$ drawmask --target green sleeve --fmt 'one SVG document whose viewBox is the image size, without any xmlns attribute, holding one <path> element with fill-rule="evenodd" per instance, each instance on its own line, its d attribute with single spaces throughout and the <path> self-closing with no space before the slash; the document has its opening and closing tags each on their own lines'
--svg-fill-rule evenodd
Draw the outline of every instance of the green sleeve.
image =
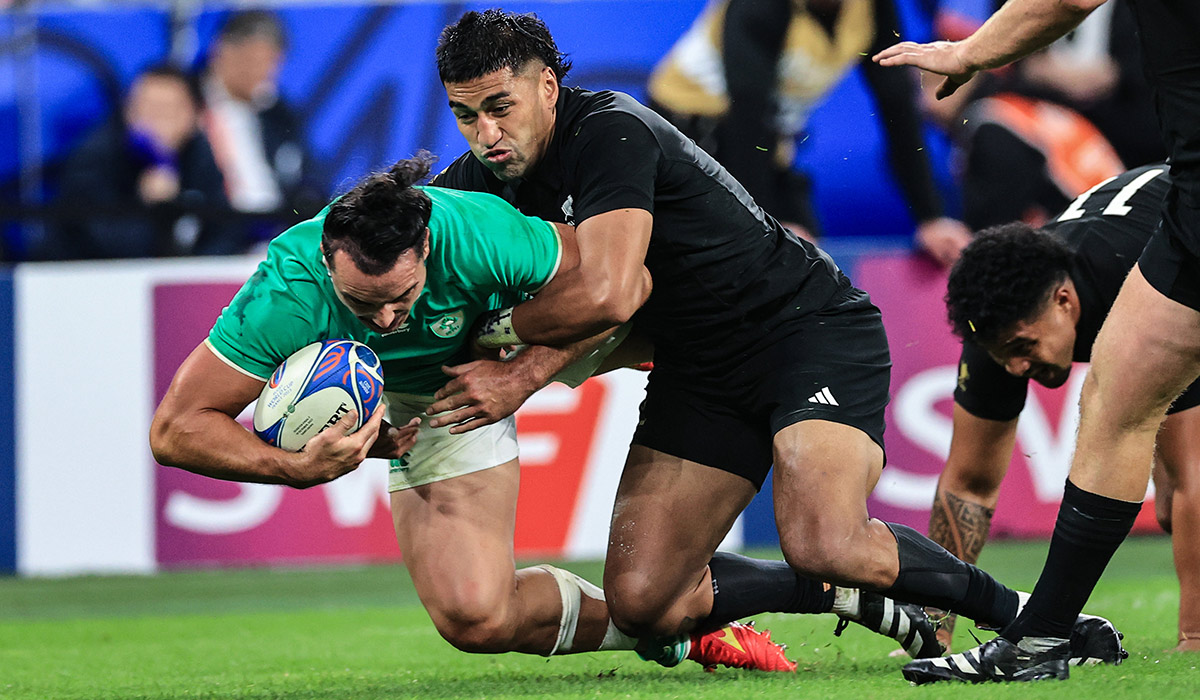
<svg viewBox="0 0 1200 700">
<path fill-rule="evenodd" d="M 279 364 L 295 351 L 322 337 L 316 325 L 326 312 L 309 301 L 318 298 L 319 292 L 312 281 L 294 279 L 286 283 L 272 272 L 269 260 L 262 264 L 223 311 L 211 330 L 208 339 L 209 344 L 222 358 L 250 375 L 266 380 Z"/>
<path fill-rule="evenodd" d="M 439 238 L 447 244 L 441 247 L 441 254 L 445 255 L 448 269 L 460 272 L 457 276 L 470 286 L 479 287 L 485 283 L 496 290 L 511 290 L 534 294 L 547 284 L 558 271 L 562 256 L 562 241 L 554 225 L 540 218 L 526 216 L 499 197 L 485 193 L 453 191 L 430 187 L 426 189 L 433 201 L 433 213 L 430 226 L 435 232 L 435 242 Z"/>
</svg>

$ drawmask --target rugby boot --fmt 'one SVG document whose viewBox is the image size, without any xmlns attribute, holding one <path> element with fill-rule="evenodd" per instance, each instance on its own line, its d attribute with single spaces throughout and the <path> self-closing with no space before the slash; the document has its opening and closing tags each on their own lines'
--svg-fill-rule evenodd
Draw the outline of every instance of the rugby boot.
<svg viewBox="0 0 1200 700">
<path fill-rule="evenodd" d="M 839 613 L 840 620 L 835 628 L 835 636 L 840 636 L 851 621 L 882 635 L 893 638 L 909 656 L 916 659 L 940 656 L 944 650 L 936 635 L 936 627 L 922 606 L 897 602 L 879 593 L 863 590 L 858 590 L 858 616 Z"/>
<path fill-rule="evenodd" d="M 996 637 L 982 645 L 944 657 L 914 660 L 902 668 L 903 677 L 916 685 L 949 680 L 974 683 L 985 682 L 1013 682 L 1055 679 L 1064 681 L 1069 675 L 1070 642 L 1066 639 L 1046 637 L 1025 637 L 1018 644 L 1001 637 Z"/>
<path fill-rule="evenodd" d="M 1087 666 L 1102 663 L 1118 665 L 1128 658 L 1128 653 L 1121 644 L 1124 636 L 1111 622 L 1102 617 L 1081 613 L 1077 618 L 1070 635 L 1070 666 Z M 1030 597 L 1029 593 L 1018 591 L 1018 605 L 1017 614 L 1020 614 Z M 995 628 L 982 625 L 977 625 L 981 630 L 1000 631 Z"/>
<path fill-rule="evenodd" d="M 686 657 L 711 670 L 719 665 L 730 667 L 767 671 L 794 672 L 798 665 L 785 657 L 786 645 L 774 643 L 768 630 L 758 631 L 750 624 L 732 622 L 721 629 L 701 635 L 691 635 L 691 649 Z"/>
<path fill-rule="evenodd" d="M 688 637 L 670 638 L 642 642 L 637 649 L 638 655 L 645 660 L 652 660 L 666 667 L 673 667 L 688 658 L 711 670 L 719 666 L 767 671 L 795 672 L 796 663 L 788 660 L 784 653 L 786 646 L 772 642 L 769 630 L 760 632 L 750 624 L 733 622 L 715 631 L 703 634 L 694 634 Z"/>
<path fill-rule="evenodd" d="M 1120 665 L 1129 655 L 1121 643 L 1124 635 L 1109 621 L 1102 617 L 1084 614 L 1080 614 L 1077 618 L 1070 637 L 1070 653 L 1069 664 L 1073 666 L 1088 666 L 1102 663 Z"/>
</svg>

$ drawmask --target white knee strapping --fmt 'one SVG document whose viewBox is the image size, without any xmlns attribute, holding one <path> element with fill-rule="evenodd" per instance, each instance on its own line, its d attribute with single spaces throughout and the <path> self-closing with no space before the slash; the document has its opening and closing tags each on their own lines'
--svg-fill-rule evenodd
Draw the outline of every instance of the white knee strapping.
<svg viewBox="0 0 1200 700">
<path fill-rule="evenodd" d="M 559 630 L 556 643 L 547 656 L 551 656 L 559 652 L 567 652 L 571 651 L 578 624 L 581 607 L 582 595 L 598 600 L 603 600 L 603 591 L 593 584 L 570 572 L 548 565 L 538 566 L 552 575 L 557 583 L 562 602 L 562 610 Z M 604 641 L 608 641 L 608 633 Z"/>
</svg>

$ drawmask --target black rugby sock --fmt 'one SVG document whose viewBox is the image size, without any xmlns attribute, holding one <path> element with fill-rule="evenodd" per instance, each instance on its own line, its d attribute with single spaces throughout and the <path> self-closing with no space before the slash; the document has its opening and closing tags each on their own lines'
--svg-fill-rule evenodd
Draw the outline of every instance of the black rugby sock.
<svg viewBox="0 0 1200 700">
<path fill-rule="evenodd" d="M 1069 638 L 1076 619 L 1112 556 L 1128 534 L 1142 504 L 1118 500 L 1081 490 L 1068 480 L 1065 485 L 1063 498 L 1043 571 L 1030 598 L 1021 614 L 1001 635 L 1013 642 L 1025 636 L 1043 636 Z"/>
<path fill-rule="evenodd" d="M 1016 593 L 973 565 L 962 562 L 936 543 L 909 527 L 893 523 L 885 523 L 897 540 L 899 559 L 899 573 L 894 584 L 882 593 L 900 601 L 936 607 L 968 617 L 977 623 L 999 628 L 1005 626 L 1016 617 L 1018 601 Z"/>
<path fill-rule="evenodd" d="M 709 563 L 714 594 L 712 610 L 703 625 L 715 628 L 737 619 L 765 612 L 806 613 L 820 613 L 832 611 L 835 591 L 833 586 L 800 576 L 784 561 L 758 560 L 727 552 L 716 552 Z"/>
</svg>

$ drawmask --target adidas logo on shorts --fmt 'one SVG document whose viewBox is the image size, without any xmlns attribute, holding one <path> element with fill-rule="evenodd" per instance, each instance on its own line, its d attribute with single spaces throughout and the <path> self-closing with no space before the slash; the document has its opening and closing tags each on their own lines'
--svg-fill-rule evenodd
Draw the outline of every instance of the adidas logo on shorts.
<svg viewBox="0 0 1200 700">
<path fill-rule="evenodd" d="M 840 405 L 831 393 L 828 387 L 825 387 L 807 400 L 808 402 L 826 405 L 838 406 Z"/>
</svg>

